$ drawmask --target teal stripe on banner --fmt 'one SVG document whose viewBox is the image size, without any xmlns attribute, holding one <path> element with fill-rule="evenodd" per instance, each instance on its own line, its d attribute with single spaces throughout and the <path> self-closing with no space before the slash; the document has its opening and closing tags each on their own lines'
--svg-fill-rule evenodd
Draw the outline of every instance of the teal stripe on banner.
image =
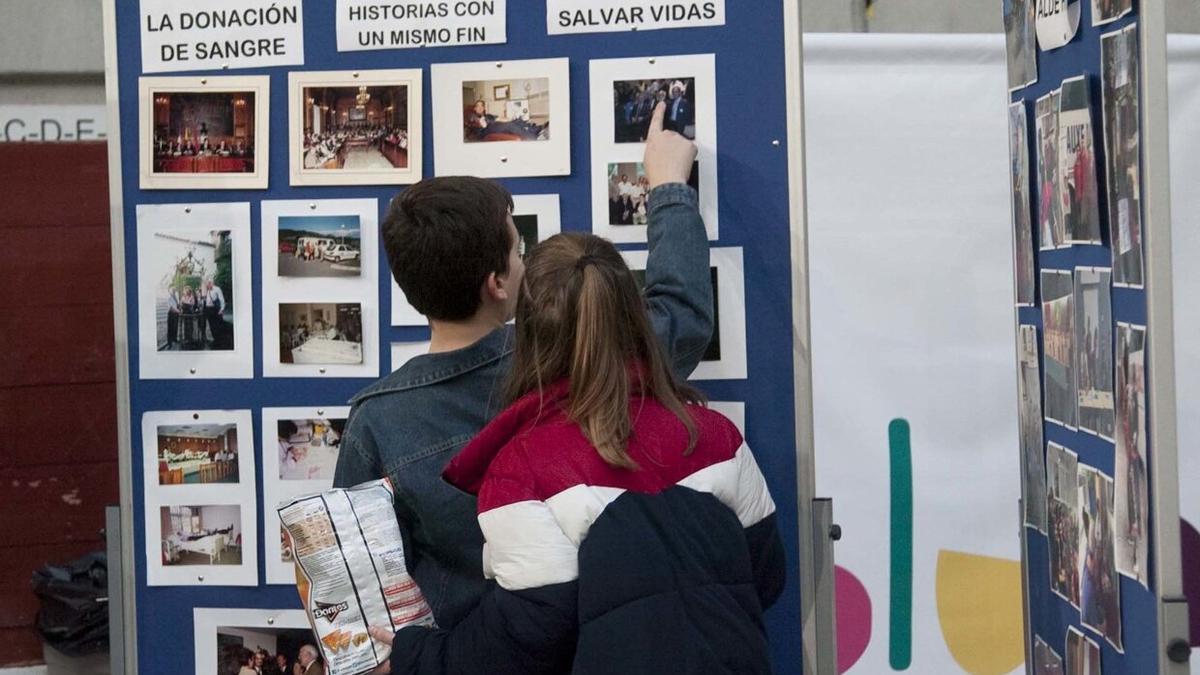
<svg viewBox="0 0 1200 675">
<path fill-rule="evenodd" d="M 911 443 L 909 422 L 904 419 L 893 419 L 888 426 L 890 462 L 890 515 L 891 521 L 890 546 L 889 663 L 894 671 L 903 671 L 910 667 L 912 659 L 912 614 L 913 506 Z"/>
</svg>

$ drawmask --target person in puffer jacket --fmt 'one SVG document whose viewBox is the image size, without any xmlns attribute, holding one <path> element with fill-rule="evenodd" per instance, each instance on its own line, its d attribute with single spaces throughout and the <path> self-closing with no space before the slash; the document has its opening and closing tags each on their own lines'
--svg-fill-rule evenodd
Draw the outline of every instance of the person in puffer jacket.
<svg viewBox="0 0 1200 675">
<path fill-rule="evenodd" d="M 636 278 L 611 243 L 594 235 L 572 233 L 556 235 L 536 247 L 528 259 L 517 308 L 515 356 L 507 391 L 511 404 L 448 464 L 443 479 L 478 498 L 478 517 L 485 539 L 483 568 L 496 584 L 466 619 L 449 631 L 410 627 L 395 633 L 390 666 L 391 673 L 577 673 L 581 675 L 771 673 L 762 612 L 780 596 L 785 580 L 785 562 L 772 499 L 753 454 L 732 422 L 704 406 L 700 394 L 673 378 L 652 332 Z M 394 636 L 373 629 L 372 636 L 388 642 Z"/>
</svg>

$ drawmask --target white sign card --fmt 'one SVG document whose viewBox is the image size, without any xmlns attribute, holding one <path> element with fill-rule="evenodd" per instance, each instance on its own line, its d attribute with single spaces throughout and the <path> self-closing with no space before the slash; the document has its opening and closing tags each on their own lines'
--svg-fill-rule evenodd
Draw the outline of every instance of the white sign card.
<svg viewBox="0 0 1200 675">
<path fill-rule="evenodd" d="M 370 0 L 337 0 L 336 21 L 337 48 L 339 52 L 388 49 L 491 44 L 506 43 L 506 0 L 461 0 L 434 2 L 381 3 Z"/>
<path fill-rule="evenodd" d="M 715 55 L 706 54 L 678 56 L 595 60 L 590 62 L 591 142 L 593 232 L 616 243 L 645 243 L 647 239 L 648 184 L 642 183 L 646 132 L 654 106 L 660 99 L 667 105 L 663 128 L 678 132 L 693 140 L 698 148 L 697 162 L 690 182 L 698 193 L 700 209 L 710 241 L 718 239 L 717 155 Z"/>
<path fill-rule="evenodd" d="M 549 35 L 648 30 L 675 28 L 693 28 L 711 26 L 725 25 L 725 0 L 678 0 L 674 2 L 658 2 L 650 0 L 547 0 L 547 30 Z"/>
<path fill-rule="evenodd" d="M 1070 42 L 1076 34 L 1080 21 L 1081 0 L 1036 0 L 1036 30 L 1038 42 L 1042 50 L 1049 50 L 1064 46 Z"/>
<path fill-rule="evenodd" d="M 248 379 L 253 377 L 250 220 L 249 203 L 214 203 L 202 204 L 137 205 L 137 234 L 139 379 L 203 379 L 226 378 Z"/>
<path fill-rule="evenodd" d="M 430 65 L 434 125 L 435 175 L 472 175 L 484 177 L 517 177 L 570 175 L 570 122 L 569 59 L 558 58 L 515 61 L 495 61 Z"/>
<path fill-rule="evenodd" d="M 288 74 L 289 110 L 289 172 L 291 185 L 379 185 L 415 183 L 421 179 L 422 161 L 422 73 L 420 69 L 292 72 Z"/>
<path fill-rule="evenodd" d="M 289 630 L 312 630 L 306 612 L 301 609 L 282 609 L 272 610 L 229 608 L 205 608 L 195 607 L 193 611 L 193 621 L 195 660 L 195 673 L 218 673 L 223 664 L 219 663 L 220 650 L 218 632 L 244 638 Z M 260 647 L 255 643 L 251 642 L 248 647 Z M 277 650 L 268 650 L 275 654 Z"/>
<path fill-rule="evenodd" d="M 144 73 L 235 69 L 304 64 L 303 13 L 301 0 L 193 0 L 183 3 L 172 0 L 140 0 L 142 63 Z"/>
<path fill-rule="evenodd" d="M 391 370 L 394 372 L 413 359 L 419 356 L 430 353 L 431 341 L 419 341 L 417 342 L 393 342 L 390 349 L 391 361 Z"/>
<path fill-rule="evenodd" d="M 104 105 L 19 105 L 0 105 L 0 142 L 46 141 L 50 142 L 103 140 L 107 137 L 106 126 L 107 111 Z"/>
<path fill-rule="evenodd" d="M 264 534 L 264 553 L 266 561 L 266 584 L 296 584 L 294 562 L 290 542 L 283 530 L 277 511 L 278 505 L 299 497 L 331 489 L 340 448 L 340 440 L 349 412 L 349 406 L 264 408 L 262 412 Z"/>
<path fill-rule="evenodd" d="M 533 245 L 561 232 L 561 212 L 558 194 L 546 194 L 544 195 L 513 195 L 513 218 L 522 239 L 522 259 L 526 256 Z M 393 276 L 390 284 L 391 292 L 391 326 L 428 326 L 428 319 L 410 305 Z M 529 228 L 536 226 L 536 232 L 531 232 Z M 393 370 L 399 366 L 393 361 Z"/>
<path fill-rule="evenodd" d="M 745 298 L 743 251 L 742 247 L 715 247 L 710 249 L 710 265 L 713 272 L 714 293 L 713 298 L 716 323 L 714 327 L 712 341 L 706 354 L 691 375 L 690 380 L 712 380 L 743 379 L 747 378 L 747 362 Z M 636 272 L 646 270 L 649 252 L 645 251 L 621 251 L 622 255 L 630 268 Z"/>
<path fill-rule="evenodd" d="M 378 377 L 378 319 L 377 282 L 378 202 L 375 198 L 340 200 L 270 200 L 262 202 L 263 373 L 264 377 Z"/>
<path fill-rule="evenodd" d="M 201 411 L 158 411 L 145 413 L 142 418 L 147 584 L 151 586 L 182 585 L 224 586 L 257 586 L 257 525 L 255 464 L 251 412 L 247 410 L 205 410 Z"/>
</svg>

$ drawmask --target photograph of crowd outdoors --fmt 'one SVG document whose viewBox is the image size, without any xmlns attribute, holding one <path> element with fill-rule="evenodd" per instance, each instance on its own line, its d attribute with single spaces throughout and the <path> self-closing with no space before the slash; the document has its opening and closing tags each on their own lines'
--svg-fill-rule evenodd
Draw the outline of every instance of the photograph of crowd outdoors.
<svg viewBox="0 0 1200 675">
<path fill-rule="evenodd" d="M 1019 329 L 1019 371 L 1018 388 L 1019 406 L 1018 410 L 1019 438 L 1024 470 L 1023 493 L 1024 523 L 1044 533 L 1047 529 L 1046 469 L 1044 455 L 1043 427 L 1037 330 L 1035 326 L 1021 325 Z"/>
<path fill-rule="evenodd" d="M 639 162 L 609 163 L 607 171 L 608 175 L 609 225 L 647 225 L 648 202 L 650 190 L 649 183 L 643 164 Z M 699 192 L 699 162 L 694 162 L 687 184 Z"/>
<path fill-rule="evenodd" d="M 283 480 L 332 480 L 337 461 L 341 437 L 346 419 L 309 419 L 281 420 L 277 423 L 279 467 L 279 478 Z"/>
<path fill-rule="evenodd" d="M 1117 649 L 1123 649 L 1120 610 L 1120 587 L 1114 561 L 1113 518 L 1113 481 L 1099 471 L 1090 467 L 1081 467 L 1079 472 L 1081 557 L 1082 565 L 1080 600 L 1081 619 L 1083 624 L 1101 634 Z"/>
<path fill-rule="evenodd" d="M 680 134 L 691 140 L 695 140 L 695 79 L 690 77 L 615 81 L 613 85 L 614 113 L 614 143 L 638 143 L 646 141 L 653 111 L 656 105 L 661 102 L 666 104 L 663 128 Z"/>
<path fill-rule="evenodd" d="M 1143 286 L 1143 262 L 1141 221 L 1139 67 L 1137 25 L 1131 25 L 1125 29 L 1101 36 L 1103 125 L 1105 140 L 1109 226 L 1113 256 L 1113 281 L 1116 285 L 1139 287 Z"/>
<path fill-rule="evenodd" d="M 153 174 L 215 173 L 230 174 L 253 173 L 255 169 L 255 93 L 250 91 L 230 92 L 153 92 Z"/>
<path fill-rule="evenodd" d="M 161 264 L 162 272 L 156 283 L 157 351 L 234 350 L 234 330 L 232 260 L 232 239 L 230 230 L 164 230 L 152 234 L 152 250 L 142 251 L 141 255 Z"/>
<path fill-rule="evenodd" d="M 284 277 L 346 277 L 359 276 L 361 272 L 361 239 L 360 218 L 356 215 L 342 216 L 280 216 L 278 220 L 278 275 Z"/>
<path fill-rule="evenodd" d="M 1114 521 L 1117 570 L 1148 588 L 1149 575 L 1148 554 L 1149 506 L 1147 460 L 1145 381 L 1145 328 L 1119 323 L 1117 332 L 1116 363 L 1116 443 L 1114 476 L 1116 483 L 1115 490 Z"/>
<path fill-rule="evenodd" d="M 162 564 L 172 566 L 197 565 L 242 565 L 242 529 L 240 507 L 236 505 L 204 505 L 200 506 L 164 506 L 160 508 L 161 528 Z"/>
<path fill-rule="evenodd" d="M 1021 305 L 1033 306 L 1035 299 L 1035 272 L 1029 187 L 1030 183 L 1027 138 L 1028 129 L 1026 108 L 1022 101 L 1009 107 L 1010 169 L 1013 225 L 1015 237 L 1014 242 L 1014 262 L 1016 274 L 1016 302 Z"/>
<path fill-rule="evenodd" d="M 1033 657 L 1034 661 L 1033 666 L 1033 675 L 1064 675 L 1062 658 L 1039 636 L 1036 636 Z"/>
<path fill-rule="evenodd" d="M 1079 560 L 1080 544 L 1078 470 L 1078 458 L 1074 453 L 1054 443 L 1048 443 L 1045 463 L 1047 469 L 1050 584 L 1051 590 L 1076 607 L 1080 607 Z"/>
<path fill-rule="evenodd" d="M 362 342 L 362 314 L 361 305 L 357 303 L 283 303 L 279 305 L 280 349 L 280 362 L 287 364 L 359 364 L 363 363 Z"/>
<path fill-rule="evenodd" d="M 217 628 L 217 675 L 316 675 L 327 672 L 316 645 L 316 640 L 311 630 L 303 629 L 275 629 L 267 627 L 222 627 Z"/>
<path fill-rule="evenodd" d="M 465 143 L 507 141 L 540 141 L 549 140 L 550 112 L 550 78 L 545 78 L 469 81 L 462 82 L 463 128 L 463 139 Z"/>
<path fill-rule="evenodd" d="M 1101 244 L 1101 231 L 1093 138 L 1092 111 L 1088 77 L 1080 76 L 1063 82 L 1061 91 L 1059 121 L 1061 145 L 1059 150 L 1062 210 L 1069 241 L 1076 243 Z"/>
<path fill-rule="evenodd" d="M 205 424 L 158 426 L 157 434 L 159 485 L 183 484 L 235 483 L 239 482 L 237 425 L 233 423 L 220 424 Z"/>
<path fill-rule="evenodd" d="M 1037 152 L 1038 217 L 1040 237 L 1040 248 L 1044 250 L 1066 246 L 1068 238 L 1062 208 L 1062 179 L 1059 160 L 1059 117 L 1060 89 L 1038 99 L 1035 105 L 1035 136 Z"/>
<path fill-rule="evenodd" d="M 407 169 L 409 165 L 408 86 L 382 86 L 352 85 L 341 86 L 304 87 L 302 91 L 303 107 L 303 147 L 302 162 L 304 170 L 376 170 Z"/>
<path fill-rule="evenodd" d="M 1008 86 L 1010 90 L 1018 89 L 1037 81 L 1037 47 L 1035 29 L 1035 0 L 1003 0 L 1003 19 L 1006 37 L 1008 66 Z"/>
</svg>

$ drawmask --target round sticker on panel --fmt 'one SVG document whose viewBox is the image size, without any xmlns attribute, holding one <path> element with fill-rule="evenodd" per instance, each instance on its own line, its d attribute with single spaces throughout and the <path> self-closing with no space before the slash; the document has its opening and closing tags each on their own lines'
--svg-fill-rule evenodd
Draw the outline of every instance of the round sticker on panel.
<svg viewBox="0 0 1200 675">
<path fill-rule="evenodd" d="M 1064 46 L 1072 40 L 1076 33 L 1079 25 L 1081 8 L 1079 0 L 1036 0 L 1036 30 L 1038 42 L 1042 50 L 1049 50 Z"/>
</svg>

